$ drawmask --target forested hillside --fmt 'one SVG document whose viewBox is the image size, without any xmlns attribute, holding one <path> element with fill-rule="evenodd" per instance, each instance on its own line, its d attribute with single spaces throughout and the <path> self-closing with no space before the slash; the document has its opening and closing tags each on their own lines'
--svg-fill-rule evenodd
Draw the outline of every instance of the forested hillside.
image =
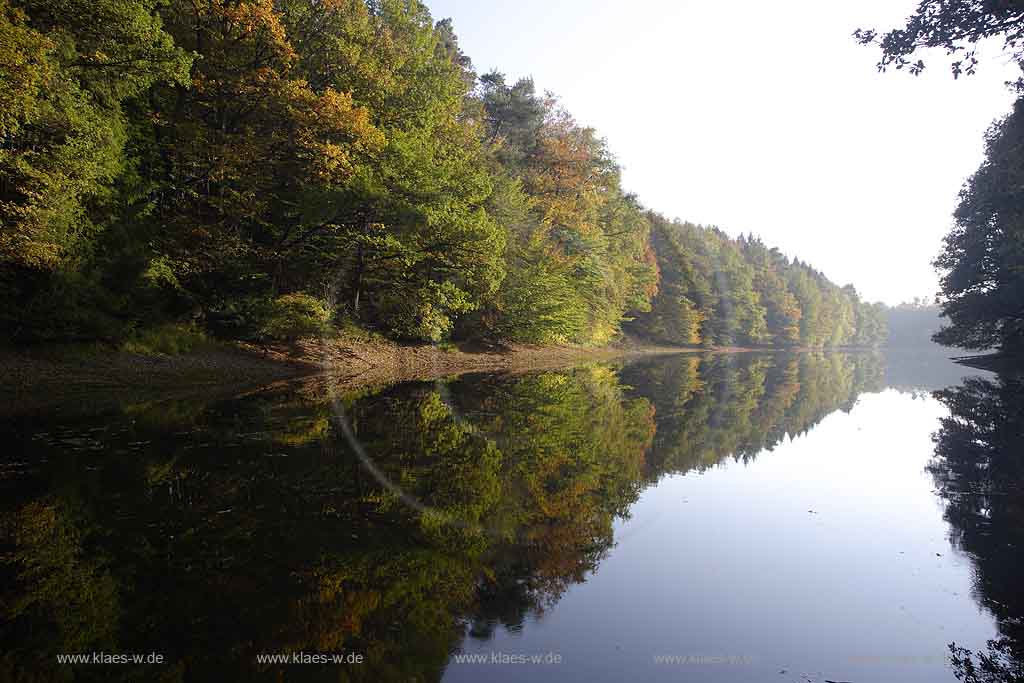
<svg viewBox="0 0 1024 683">
<path fill-rule="evenodd" d="M 787 257 L 753 237 L 730 238 L 719 229 L 668 221 L 654 213 L 647 215 L 651 227 L 650 240 L 659 270 L 658 290 L 651 303 L 651 309 L 630 325 L 641 335 L 660 341 L 678 344 L 804 346 L 877 346 L 886 340 L 885 306 L 861 302 L 853 286 L 838 287 L 810 266 Z"/>
<path fill-rule="evenodd" d="M 499 73 L 476 74 L 447 20 L 435 23 L 425 6 L 413 0 L 0 0 L 0 322 L 8 343 L 99 340 L 120 344 L 153 330 L 246 339 L 283 339 L 355 324 L 403 340 L 482 339 L 499 342 L 604 344 L 629 321 L 637 333 L 680 344 L 873 345 L 885 338 L 881 309 L 861 303 L 852 287 L 839 288 L 806 264 L 791 261 L 754 239 L 732 240 L 719 230 L 670 222 L 646 210 L 620 187 L 620 168 L 597 132 L 575 121 L 552 94 L 538 94 L 529 78 L 510 83 Z"/>
</svg>

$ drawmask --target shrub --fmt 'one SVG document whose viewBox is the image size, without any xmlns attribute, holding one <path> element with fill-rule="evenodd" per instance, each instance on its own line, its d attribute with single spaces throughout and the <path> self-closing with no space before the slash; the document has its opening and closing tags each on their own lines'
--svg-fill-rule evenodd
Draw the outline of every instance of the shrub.
<svg viewBox="0 0 1024 683">
<path fill-rule="evenodd" d="M 380 317 L 385 327 L 398 337 L 408 340 L 438 342 L 448 337 L 453 328 L 454 320 L 460 315 L 471 311 L 475 308 L 468 293 L 449 282 L 428 282 L 417 290 L 401 296 L 394 296 L 386 298 Z"/>
<path fill-rule="evenodd" d="M 278 297 L 269 304 L 266 316 L 260 328 L 260 335 L 265 338 L 277 340 L 290 340 L 305 336 L 320 335 L 330 330 L 331 308 L 328 303 L 323 300 L 301 292 L 297 292 Z"/>
<path fill-rule="evenodd" d="M 365 328 L 348 316 L 343 316 L 335 321 L 335 326 L 338 337 L 347 341 L 358 343 L 371 344 L 387 344 L 389 340 L 386 336 L 378 332 Z"/>
</svg>

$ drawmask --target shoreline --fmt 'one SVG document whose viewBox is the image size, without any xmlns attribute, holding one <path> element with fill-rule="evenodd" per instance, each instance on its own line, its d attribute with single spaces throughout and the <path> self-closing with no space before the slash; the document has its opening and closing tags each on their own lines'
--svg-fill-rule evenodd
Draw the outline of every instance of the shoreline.
<svg viewBox="0 0 1024 683">
<path fill-rule="evenodd" d="M 246 393 L 266 386 L 317 377 L 345 390 L 478 372 L 517 373 L 565 367 L 580 363 L 672 354 L 721 354 L 758 352 L 801 351 L 797 349 L 748 348 L 735 346 L 706 348 L 660 345 L 625 337 L 602 347 L 567 345 L 511 345 L 506 347 L 405 345 L 379 339 L 360 341 L 347 338 L 301 340 L 291 343 L 262 346 L 241 342 L 226 342 L 175 355 L 144 354 L 99 347 L 57 346 L 0 350 L 0 417 L 48 410 L 101 409 L 123 403 L 182 398 L 194 395 Z"/>
<path fill-rule="evenodd" d="M 240 342 L 224 343 L 176 355 L 140 354 L 121 350 L 54 346 L 20 350 L 0 349 L 0 415 L 13 415 L 84 403 L 94 408 L 126 402 L 180 398 L 201 393 L 230 393 L 319 376 L 347 389 L 478 372 L 520 372 L 569 366 L 577 363 L 662 354 L 724 352 L 716 349 L 696 349 L 645 344 L 629 340 L 601 347 L 516 345 L 502 348 L 446 348 L 430 345 L 403 346 L 393 342 L 307 339 L 293 343 L 262 346 Z"/>
</svg>

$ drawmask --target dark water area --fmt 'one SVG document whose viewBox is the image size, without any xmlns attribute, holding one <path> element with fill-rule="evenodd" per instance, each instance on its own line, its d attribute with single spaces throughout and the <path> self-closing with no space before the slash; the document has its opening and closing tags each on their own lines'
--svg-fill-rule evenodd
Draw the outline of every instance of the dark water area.
<svg viewBox="0 0 1024 683">
<path fill-rule="evenodd" d="M 1024 659 L 1024 389 L 1019 378 L 994 376 L 935 358 L 925 362 L 873 354 L 810 353 L 669 356 L 521 375 L 474 375 L 343 393 L 319 378 L 223 398 L 134 403 L 92 414 L 80 406 L 0 422 L 5 447 L 0 458 L 0 680 L 207 681 L 621 681 L 953 681 L 987 652 L 996 680 L 1010 680 Z"/>
</svg>

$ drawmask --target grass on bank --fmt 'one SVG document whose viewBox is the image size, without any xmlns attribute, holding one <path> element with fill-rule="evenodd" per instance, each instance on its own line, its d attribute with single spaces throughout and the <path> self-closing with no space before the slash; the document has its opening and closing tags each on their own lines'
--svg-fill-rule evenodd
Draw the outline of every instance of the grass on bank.
<svg viewBox="0 0 1024 683">
<path fill-rule="evenodd" d="M 167 323 L 136 331 L 130 338 L 122 344 L 121 349 L 126 352 L 143 355 L 178 355 L 195 351 L 216 348 L 219 344 L 193 323 Z"/>
</svg>

